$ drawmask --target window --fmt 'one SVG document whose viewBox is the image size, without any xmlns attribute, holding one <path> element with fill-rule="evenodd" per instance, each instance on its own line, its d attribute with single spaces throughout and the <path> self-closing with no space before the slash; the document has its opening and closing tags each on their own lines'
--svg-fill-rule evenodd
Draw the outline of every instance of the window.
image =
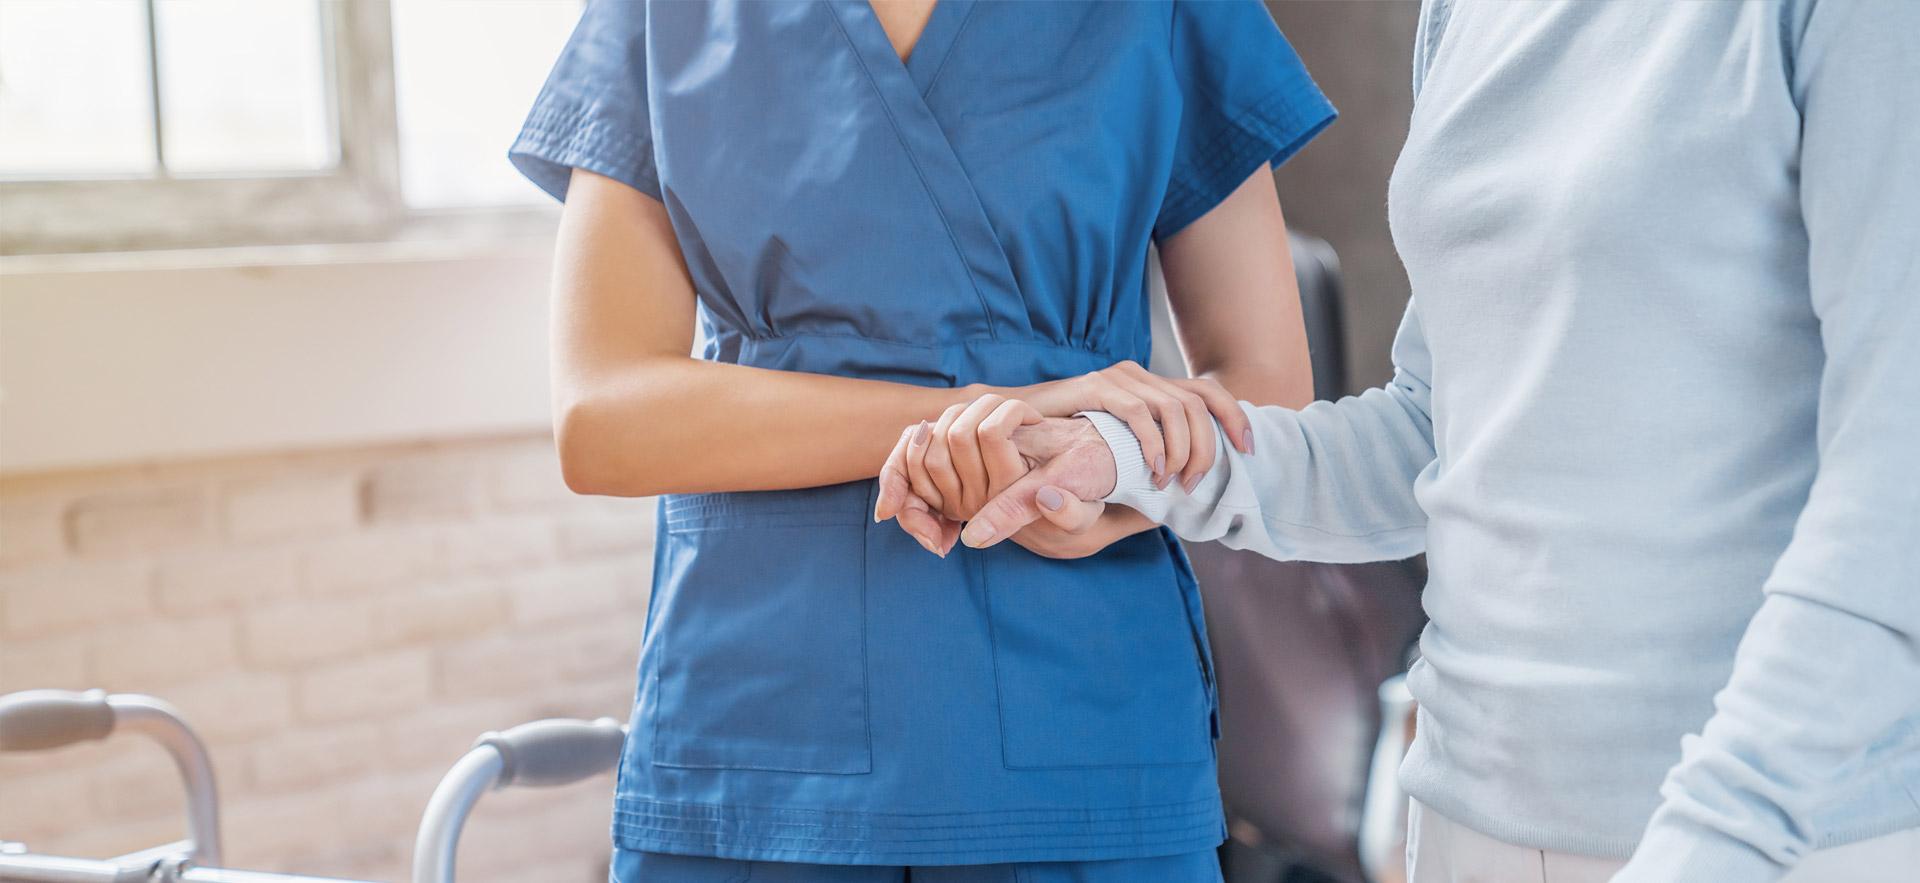
<svg viewBox="0 0 1920 883">
<path fill-rule="evenodd" d="M 9 253 L 373 239 L 416 233 L 454 216 L 463 223 L 535 205 L 539 193 L 516 177 L 503 156 L 515 130 L 578 15 L 578 0 L 5 0 L 0 3 L 0 252 Z"/>
</svg>

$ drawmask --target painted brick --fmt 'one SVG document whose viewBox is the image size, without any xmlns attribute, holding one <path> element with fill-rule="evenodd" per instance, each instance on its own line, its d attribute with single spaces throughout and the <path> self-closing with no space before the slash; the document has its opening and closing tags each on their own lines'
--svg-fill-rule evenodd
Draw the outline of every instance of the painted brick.
<svg viewBox="0 0 1920 883">
<path fill-rule="evenodd" d="M 230 865 L 278 872 L 321 873 L 325 870 L 305 864 L 296 867 L 294 862 L 315 852 L 339 848 L 345 842 L 340 835 L 358 809 L 350 803 L 343 788 L 311 789 L 294 793 L 236 798 L 222 804 L 222 824 Z"/>
<path fill-rule="evenodd" d="M 435 575 L 439 566 L 438 542 L 431 533 L 417 529 L 398 529 L 349 536 L 315 543 L 307 547 L 302 566 L 302 581 L 307 592 L 321 596 L 347 595 L 371 592 Z"/>
<path fill-rule="evenodd" d="M 66 550 L 62 498 L 46 495 L 15 498 L 0 496 L 0 567 L 9 568 L 52 561 L 64 557 Z"/>
<path fill-rule="evenodd" d="M 485 637 L 437 649 L 436 654 L 436 683 L 439 696 L 452 700 L 460 700 L 523 695 L 549 688 L 558 682 L 558 668 L 555 660 L 545 653 L 549 646 L 532 634 L 506 634 Z"/>
<path fill-rule="evenodd" d="M 464 518 L 473 515 L 480 507 L 482 475 L 463 458 L 420 458 L 381 465 L 369 470 L 362 486 L 363 506 L 368 518 L 375 523 L 412 522 Z"/>
<path fill-rule="evenodd" d="M 543 516 L 526 517 L 522 516 L 451 525 L 442 534 L 442 557 L 448 571 L 454 573 L 481 571 L 492 573 L 550 563 L 556 556 L 556 527 L 553 521 Z"/>
<path fill-rule="evenodd" d="M 293 679 L 290 675 L 258 672 L 238 672 L 167 689 L 165 698 L 176 706 L 196 732 L 215 746 L 285 729 L 291 725 L 293 717 Z"/>
<path fill-rule="evenodd" d="M 385 751 L 385 732 L 380 724 L 368 722 L 329 727 L 297 729 L 251 746 L 248 759 L 251 785 L 262 791 L 286 790 L 354 779 L 359 772 L 378 766 Z"/>
<path fill-rule="evenodd" d="M 359 482 L 355 475 L 292 478 L 279 478 L 235 484 L 224 489 L 222 512 L 227 535 L 240 542 L 324 534 L 350 530 L 360 522 L 361 502 Z"/>
<path fill-rule="evenodd" d="M 161 609 L 170 612 L 193 612 L 265 604 L 288 598 L 298 590 L 299 558 L 294 547 L 283 547 L 256 549 L 224 549 L 161 562 L 156 577 L 156 595 Z"/>
<path fill-rule="evenodd" d="M 232 670 L 238 654 L 234 623 L 226 616 L 176 620 L 154 620 L 109 626 L 98 631 L 92 639 L 91 678 L 101 687 L 113 692 L 140 692 L 210 673 Z"/>
<path fill-rule="evenodd" d="M 240 623 L 245 658 L 256 666 L 281 667 L 344 658 L 374 646 L 373 616 L 378 599 L 343 599 L 306 600 L 245 612 Z"/>
<path fill-rule="evenodd" d="M 618 501 L 626 505 L 619 508 L 596 506 L 584 513 L 567 515 L 560 523 L 560 540 L 562 553 L 573 558 L 615 553 L 649 552 L 653 548 L 655 536 L 654 502 L 649 499 L 642 501 Z"/>
<path fill-rule="evenodd" d="M 564 483 L 557 455 L 551 441 L 543 439 L 540 444 L 506 452 L 490 458 L 487 463 L 487 499 L 492 508 L 503 511 L 550 509 L 566 505 L 578 499 Z"/>
<path fill-rule="evenodd" d="M 150 567 L 142 563 L 88 562 L 46 567 L 0 575 L 0 610 L 5 610 L 3 619 L 10 634 L 28 636 L 64 628 L 127 620 L 151 612 Z"/>
<path fill-rule="evenodd" d="M 98 819 L 89 817 L 79 824 L 65 828 L 57 835 L 45 838 L 37 838 L 28 845 L 37 852 L 81 858 L 104 859 L 180 840 L 186 836 L 184 813 L 172 813 L 157 817 L 119 823 L 105 823 Z"/>
<path fill-rule="evenodd" d="M 392 770 L 443 773 L 485 732 L 501 730 L 545 716 L 535 711 L 531 697 L 511 697 L 450 704 L 442 700 L 437 704 L 408 712 L 387 721 L 386 745 L 383 755 L 386 767 Z"/>
<path fill-rule="evenodd" d="M 378 599 L 373 618 L 376 640 L 386 644 L 427 642 L 478 634 L 504 624 L 508 619 L 509 604 L 506 589 L 490 584 L 430 586 L 397 592 Z"/>
<path fill-rule="evenodd" d="M 631 582 L 646 579 L 647 575 L 631 561 L 577 565 L 560 571 L 545 571 L 516 579 L 513 588 L 513 614 L 516 622 L 526 624 L 548 623 L 592 617 L 621 606 L 627 597 Z"/>
<path fill-rule="evenodd" d="M 89 639 L 84 635 L 67 635 L 41 639 L 0 639 L 0 694 L 26 689 L 47 688 L 81 690 L 90 688 L 86 666 L 86 651 Z"/>
<path fill-rule="evenodd" d="M 10 774 L 3 778 L 5 799 L 0 799 L 0 837 L 26 842 L 31 846 L 39 836 L 72 830 L 87 823 L 91 813 L 87 790 L 80 776 L 58 770 L 31 774 Z"/>
<path fill-rule="evenodd" d="M 317 669 L 302 675 L 297 682 L 296 709 L 302 720 L 319 723 L 353 720 L 400 712 L 427 702 L 433 681 L 433 667 L 430 652 L 420 649 L 363 657 Z"/>
<path fill-rule="evenodd" d="M 133 821 L 183 813 L 185 804 L 184 787 L 180 775 L 165 754 L 143 745 L 146 750 L 130 753 L 114 762 L 89 770 L 85 777 L 94 819 L 104 821 Z"/>
<path fill-rule="evenodd" d="M 79 498 L 67 512 L 67 525 L 72 546 L 79 554 L 112 556 L 167 551 L 204 544 L 214 537 L 206 493 L 193 487 L 116 492 Z"/>
</svg>

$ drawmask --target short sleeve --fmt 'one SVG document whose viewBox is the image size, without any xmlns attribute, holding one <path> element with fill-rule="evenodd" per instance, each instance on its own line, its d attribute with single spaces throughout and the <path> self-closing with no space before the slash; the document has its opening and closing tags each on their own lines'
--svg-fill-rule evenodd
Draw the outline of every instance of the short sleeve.
<svg viewBox="0 0 1920 883">
<path fill-rule="evenodd" d="M 1154 231 L 1156 238 L 1169 237 L 1212 209 L 1258 169 L 1285 161 L 1334 120 L 1336 113 L 1261 3 L 1251 0 L 1173 0 L 1171 55 L 1184 103 L 1168 189 Z"/>
<path fill-rule="evenodd" d="M 645 31 L 647 4 L 630 0 L 591 0 L 539 94 L 508 156 L 518 170 L 548 194 L 564 201 L 572 168 L 580 168 L 617 180 L 659 199 L 660 187 L 655 166 L 647 90 Z"/>
</svg>

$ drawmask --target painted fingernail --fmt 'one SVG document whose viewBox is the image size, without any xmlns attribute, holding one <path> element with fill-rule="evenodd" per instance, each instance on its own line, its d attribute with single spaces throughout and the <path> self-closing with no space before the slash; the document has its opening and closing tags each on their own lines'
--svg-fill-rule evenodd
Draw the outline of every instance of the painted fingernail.
<svg viewBox="0 0 1920 883">
<path fill-rule="evenodd" d="M 930 426 L 926 421 L 922 420 L 917 426 L 911 440 L 911 444 L 917 446 L 926 444 L 930 435 Z"/>
<path fill-rule="evenodd" d="M 1187 494 L 1191 494 L 1203 476 L 1202 474 L 1194 474 L 1183 479 L 1182 484 L 1183 489 Z"/>
<path fill-rule="evenodd" d="M 996 532 L 992 523 L 987 519 L 977 517 L 968 523 L 962 533 L 961 539 L 966 545 L 976 548 L 982 547 L 994 539 Z"/>
<path fill-rule="evenodd" d="M 916 534 L 913 537 L 926 551 L 938 555 L 940 554 L 936 548 L 928 540 Z"/>
<path fill-rule="evenodd" d="M 1157 456 L 1153 468 L 1154 475 L 1161 475 L 1165 473 L 1165 467 L 1166 459 L 1164 454 Z"/>
<path fill-rule="evenodd" d="M 1049 511 L 1057 511 L 1063 506 L 1065 501 L 1063 496 L 1057 489 L 1050 487 L 1044 487 L 1037 492 L 1036 499 L 1040 506 Z"/>
<path fill-rule="evenodd" d="M 1250 427 L 1243 429 L 1240 434 L 1242 443 L 1245 453 L 1250 454 L 1253 452 L 1254 436 Z"/>
</svg>

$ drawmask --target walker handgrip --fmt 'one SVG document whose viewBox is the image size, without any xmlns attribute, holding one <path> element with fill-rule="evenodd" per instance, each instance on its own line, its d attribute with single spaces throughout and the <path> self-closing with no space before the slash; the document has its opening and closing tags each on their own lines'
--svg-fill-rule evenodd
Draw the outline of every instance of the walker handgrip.
<svg viewBox="0 0 1920 883">
<path fill-rule="evenodd" d="M 497 787 L 520 786 L 543 787 L 565 785 L 611 769 L 617 764 L 624 740 L 624 731 L 620 724 L 612 719 L 603 718 L 592 722 L 570 719 L 550 719 L 523 724 L 504 731 L 484 734 L 474 745 L 495 747 L 504 762 L 497 783 Z"/>
<path fill-rule="evenodd" d="M 83 693 L 63 690 L 42 689 L 23 691 L 0 696 L 0 751 L 26 751 L 50 749 L 106 738 L 114 730 L 116 717 L 104 691 L 92 690 Z"/>
</svg>

